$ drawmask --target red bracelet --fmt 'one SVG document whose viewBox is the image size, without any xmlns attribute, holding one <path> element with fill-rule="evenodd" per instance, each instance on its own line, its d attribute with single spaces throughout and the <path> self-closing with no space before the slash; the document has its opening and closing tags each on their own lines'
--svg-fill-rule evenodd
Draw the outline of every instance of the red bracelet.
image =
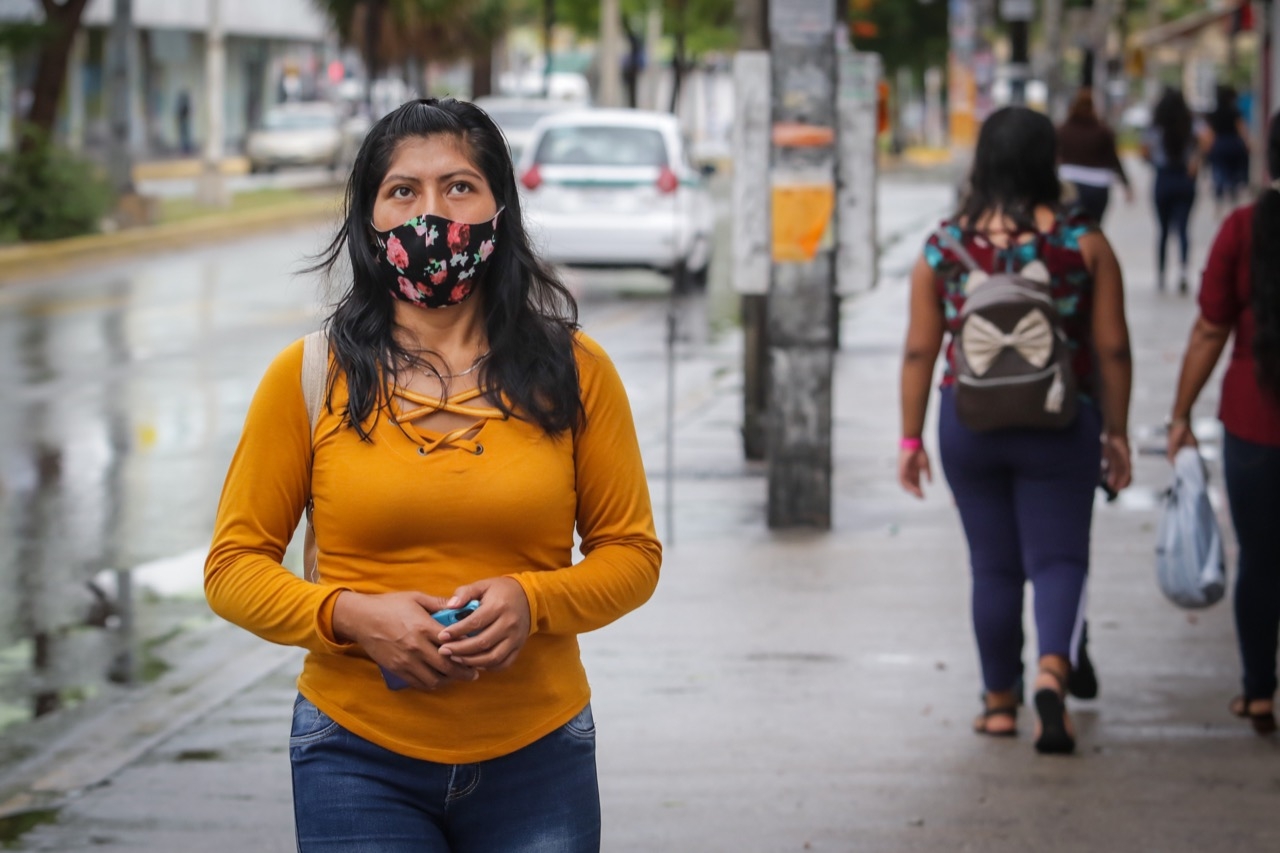
<svg viewBox="0 0 1280 853">
<path fill-rule="evenodd" d="M 903 437 L 900 441 L 900 450 L 915 451 L 922 448 L 922 439 L 919 437 Z"/>
</svg>

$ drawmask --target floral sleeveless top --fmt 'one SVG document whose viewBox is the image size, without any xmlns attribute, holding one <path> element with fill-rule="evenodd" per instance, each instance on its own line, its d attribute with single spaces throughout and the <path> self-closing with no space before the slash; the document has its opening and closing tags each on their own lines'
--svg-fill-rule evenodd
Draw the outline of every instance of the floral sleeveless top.
<svg viewBox="0 0 1280 853">
<path fill-rule="evenodd" d="M 1096 397 L 1091 326 L 1093 299 L 1093 282 L 1078 243 L 1084 235 L 1099 231 L 1097 224 L 1078 208 L 1057 213 L 1051 231 L 1037 235 L 1033 240 L 999 248 L 977 233 L 964 230 L 952 220 L 942 221 L 938 230 L 947 229 L 953 238 L 962 244 L 978 265 L 989 272 L 1020 269 L 1035 260 L 1040 260 L 1050 272 L 1050 286 L 1073 356 L 1072 363 L 1081 396 L 1088 399 Z M 933 233 L 924 246 L 924 257 L 935 273 L 935 285 L 949 334 L 946 352 L 947 365 L 940 387 L 954 384 L 954 342 L 966 296 L 964 292 L 970 269 Z"/>
</svg>

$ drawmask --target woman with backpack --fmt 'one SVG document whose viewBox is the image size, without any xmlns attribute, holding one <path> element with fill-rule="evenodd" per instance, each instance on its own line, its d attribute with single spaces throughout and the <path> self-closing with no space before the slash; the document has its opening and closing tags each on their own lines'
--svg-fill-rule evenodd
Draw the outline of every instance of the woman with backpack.
<svg viewBox="0 0 1280 853">
<path fill-rule="evenodd" d="M 912 273 L 909 322 L 901 378 L 902 433 L 898 468 L 900 484 L 910 493 L 923 498 L 921 480 L 931 478 L 931 464 L 922 441 L 934 367 L 945 338 L 949 337 L 940 397 L 939 440 L 943 468 L 957 504 L 970 551 L 973 620 L 985 689 L 982 713 L 973 723 L 976 733 L 1015 736 L 1022 674 L 1024 584 L 1032 583 L 1039 652 L 1033 691 L 1038 720 L 1034 747 L 1041 753 L 1071 753 L 1076 742 L 1065 704 L 1068 679 L 1081 642 L 1093 499 L 1103 464 L 1107 486 L 1117 491 L 1130 483 L 1130 455 L 1127 432 L 1131 371 L 1121 272 L 1110 245 L 1091 217 L 1061 208 L 1055 128 L 1044 115 L 1016 106 L 993 112 L 981 129 L 966 197 L 957 213 L 929 238 Z"/>
<path fill-rule="evenodd" d="M 1273 698 L 1277 688 L 1277 638 L 1280 633 L 1280 528 L 1275 523 L 1280 500 L 1280 246 L 1272 236 L 1280 231 L 1280 178 L 1263 191 L 1256 204 L 1241 206 L 1226 218 L 1211 249 L 1202 280 L 1197 317 L 1185 353 L 1171 415 L 1167 445 L 1171 461 L 1181 447 L 1198 445 L 1190 426 L 1193 406 L 1233 333 L 1236 339 L 1221 390 L 1219 413 L 1223 426 L 1223 467 L 1231 515 L 1239 544 L 1237 581 L 1234 596 L 1235 619 L 1243 671 L 1243 692 L 1229 704 L 1233 714 L 1250 720 L 1255 731 L 1265 735 L 1277 730 Z M 1270 122 L 1266 153 L 1270 175 L 1280 177 L 1280 116 L 1278 112 Z"/>
</svg>

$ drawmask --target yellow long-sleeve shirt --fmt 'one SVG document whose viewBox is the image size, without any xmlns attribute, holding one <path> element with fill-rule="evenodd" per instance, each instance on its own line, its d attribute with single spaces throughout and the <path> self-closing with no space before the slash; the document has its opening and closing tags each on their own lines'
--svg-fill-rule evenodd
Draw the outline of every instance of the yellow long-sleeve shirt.
<svg viewBox="0 0 1280 853">
<path fill-rule="evenodd" d="M 393 423 L 384 411 L 367 443 L 340 423 L 347 392 L 339 378 L 332 413 L 323 409 L 312 437 L 301 385 L 302 342 L 296 342 L 274 359 L 254 397 L 224 486 L 205 572 L 205 591 L 214 612 L 270 641 L 309 649 L 298 684 L 300 692 L 348 730 L 397 753 L 441 763 L 468 763 L 498 757 L 527 745 L 572 719 L 590 697 L 576 636 L 607 624 L 647 601 L 656 586 L 661 554 L 630 408 L 614 364 L 594 341 L 579 333 L 575 348 L 586 421 L 576 434 L 547 435 L 538 426 L 471 403 L 475 393 L 454 397 L 447 407 L 484 421 L 478 435 L 423 451 L 440 434 Z M 341 590 L 369 593 L 414 590 L 447 597 L 458 586 L 498 575 L 518 580 L 530 601 L 531 636 L 511 668 L 433 692 L 388 690 L 376 665 L 353 646 L 336 643 L 331 622 L 333 603 Z M 321 583 L 308 583 L 280 564 L 309 496 L 313 498 Z M 580 534 L 583 560 L 571 561 L 575 523 Z"/>
</svg>

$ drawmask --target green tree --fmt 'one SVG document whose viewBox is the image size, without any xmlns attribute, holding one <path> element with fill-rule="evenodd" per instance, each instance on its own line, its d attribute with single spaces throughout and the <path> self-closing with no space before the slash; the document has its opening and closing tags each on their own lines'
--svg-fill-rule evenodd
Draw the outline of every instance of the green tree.
<svg viewBox="0 0 1280 853">
<path fill-rule="evenodd" d="M 494 45 L 509 26 L 511 13 L 510 0 L 469 0 L 465 3 L 454 0 L 313 0 L 318 10 L 327 17 L 344 43 L 358 45 L 367 74 L 366 86 L 388 66 L 410 60 L 451 60 L 468 57 L 473 63 L 473 97 L 491 92 L 492 86 L 492 54 Z"/>
<path fill-rule="evenodd" d="M 36 133 L 22 134 L 23 149 L 38 145 L 35 140 L 47 138 L 53 130 L 66 80 L 68 61 L 74 39 L 80 27 L 83 12 L 88 0 L 34 0 L 39 19 L 37 23 L 18 23 L 0 27 L 0 44 L 17 54 L 36 51 L 36 74 L 32 89 L 32 102 L 23 121 L 36 129 Z"/>
<path fill-rule="evenodd" d="M 909 67 L 918 80 L 927 67 L 945 65 L 949 47 L 947 0 L 848 0 L 848 23 L 851 42 L 856 49 L 880 54 L 887 75 L 892 77 L 899 68 Z"/>
<path fill-rule="evenodd" d="M 734 0 L 620 0 L 622 30 L 628 44 L 628 58 L 624 66 L 624 79 L 630 106 L 636 106 L 638 69 L 645 52 L 644 36 L 646 15 L 655 1 L 662 14 L 663 34 L 671 38 L 673 45 L 672 69 L 675 77 L 670 108 L 674 112 L 684 76 L 699 58 L 712 51 L 731 49 L 736 46 L 737 38 L 734 26 Z M 593 38 L 599 35 L 599 0 L 555 0 L 554 6 L 557 19 L 573 28 L 580 35 Z"/>
</svg>

